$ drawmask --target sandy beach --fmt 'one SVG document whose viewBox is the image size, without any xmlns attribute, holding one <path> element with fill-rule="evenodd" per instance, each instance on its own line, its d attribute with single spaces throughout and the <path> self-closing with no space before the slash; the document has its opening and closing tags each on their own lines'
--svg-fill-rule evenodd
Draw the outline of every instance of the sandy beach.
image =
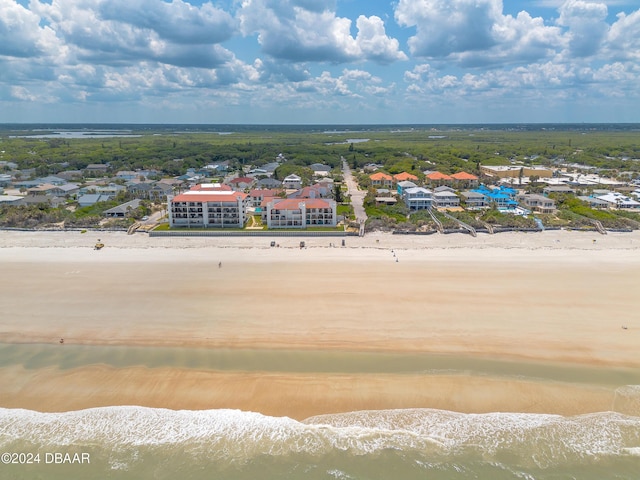
<svg viewBox="0 0 640 480">
<path fill-rule="evenodd" d="M 599 234 L 559 231 L 526 234 L 401 236 L 382 234 L 346 238 L 346 247 L 339 247 L 341 238 L 304 238 L 307 248 L 298 249 L 299 238 L 277 238 L 279 248 L 269 247 L 271 238 L 149 238 L 146 234 L 0 231 L 2 321 L 0 325 L 0 344 L 57 345 L 61 352 L 70 345 L 128 347 L 280 350 L 430 354 L 496 359 L 530 366 L 523 378 L 434 373 L 247 371 L 144 365 L 120 366 L 90 362 L 70 368 L 30 366 L 8 361 L 0 368 L 0 407 L 61 411 L 99 406 L 131 404 L 179 409 L 234 408 L 302 419 L 312 415 L 365 409 L 430 407 L 467 412 L 510 411 L 572 414 L 609 410 L 614 403 L 616 386 L 535 380 L 535 365 L 575 365 L 596 371 L 636 369 L 640 366 L 640 300 L 634 290 L 640 276 L 640 232 Z M 97 237 L 107 245 L 100 252 L 92 249 Z"/>
</svg>

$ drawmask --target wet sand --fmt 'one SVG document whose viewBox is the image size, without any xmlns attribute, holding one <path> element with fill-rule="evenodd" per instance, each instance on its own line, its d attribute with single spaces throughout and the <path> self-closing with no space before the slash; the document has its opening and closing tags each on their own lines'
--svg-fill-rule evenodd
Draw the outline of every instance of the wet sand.
<svg viewBox="0 0 640 480">
<path fill-rule="evenodd" d="M 320 350 L 324 351 L 417 352 L 584 366 L 596 370 L 639 367 L 640 300 L 633 290 L 640 276 L 639 234 L 600 235 L 568 232 L 486 235 L 474 239 L 464 235 L 405 237 L 382 235 L 346 239 L 347 247 L 329 248 L 341 239 L 305 239 L 308 249 L 297 249 L 298 239 L 277 239 L 280 248 L 268 248 L 270 239 L 184 238 L 158 239 L 143 235 L 101 234 L 106 249 L 98 252 L 90 248 L 95 239 L 79 233 L 40 233 L 0 232 L 0 300 L 3 308 L 0 343 L 46 344 L 83 345 Z M 88 361 L 86 366 L 63 369 L 8 365 L 0 370 L 0 407 L 61 411 L 98 406 L 131 404 L 181 409 L 234 408 L 302 419 L 312 415 L 364 409 L 429 407 L 468 412 L 507 411 L 573 414 L 612 409 L 616 388 L 608 386 L 471 375 L 460 372 L 448 374 L 421 374 L 224 371 L 197 368 L 128 366 L 120 368 Z"/>
</svg>

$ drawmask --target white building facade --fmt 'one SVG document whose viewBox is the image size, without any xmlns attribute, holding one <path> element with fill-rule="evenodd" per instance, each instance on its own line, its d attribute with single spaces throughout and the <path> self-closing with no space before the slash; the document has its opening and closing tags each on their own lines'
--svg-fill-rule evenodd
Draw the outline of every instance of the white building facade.
<svg viewBox="0 0 640 480">
<path fill-rule="evenodd" d="M 274 199 L 267 204 L 264 214 L 268 228 L 297 228 L 320 227 L 335 227 L 337 223 L 336 201 L 329 199 Z"/>
<path fill-rule="evenodd" d="M 215 191 L 201 190 L 192 190 L 169 199 L 169 227 L 206 228 L 243 228 L 247 220 L 247 195 L 239 192 L 219 190 Z"/>
</svg>

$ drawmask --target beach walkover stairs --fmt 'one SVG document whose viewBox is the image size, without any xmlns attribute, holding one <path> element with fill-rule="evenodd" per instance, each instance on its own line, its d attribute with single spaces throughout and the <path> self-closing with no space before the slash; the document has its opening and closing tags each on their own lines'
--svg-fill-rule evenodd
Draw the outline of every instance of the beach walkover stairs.
<svg viewBox="0 0 640 480">
<path fill-rule="evenodd" d="M 453 216 L 446 212 L 441 212 L 445 215 L 444 216 L 458 223 L 461 227 L 469 232 L 473 237 L 477 237 L 477 233 L 474 227 L 471 226 L 459 219 Z"/>
</svg>

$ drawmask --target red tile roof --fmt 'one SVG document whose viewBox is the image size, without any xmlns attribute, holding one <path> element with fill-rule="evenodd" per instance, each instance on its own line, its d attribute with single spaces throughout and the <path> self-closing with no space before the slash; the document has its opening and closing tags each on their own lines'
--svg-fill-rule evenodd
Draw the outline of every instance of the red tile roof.
<svg viewBox="0 0 640 480">
<path fill-rule="evenodd" d="M 254 179 L 249 177 L 238 177 L 229 181 L 229 183 L 236 184 L 242 183 L 251 184 L 254 182 Z"/>
<path fill-rule="evenodd" d="M 418 177 L 414 175 L 407 172 L 403 172 L 393 176 L 396 180 L 400 181 L 411 180 L 418 180 Z"/>
<path fill-rule="evenodd" d="M 426 177 L 430 180 L 452 180 L 452 177 L 437 171 L 426 175 Z"/>
<path fill-rule="evenodd" d="M 382 172 L 377 172 L 377 173 L 370 175 L 370 179 L 373 180 L 392 180 L 393 178 L 389 175 Z"/>
<path fill-rule="evenodd" d="M 451 175 L 452 178 L 458 180 L 478 180 L 478 177 L 472 174 L 462 171 L 464 172 L 459 172 Z"/>
</svg>

